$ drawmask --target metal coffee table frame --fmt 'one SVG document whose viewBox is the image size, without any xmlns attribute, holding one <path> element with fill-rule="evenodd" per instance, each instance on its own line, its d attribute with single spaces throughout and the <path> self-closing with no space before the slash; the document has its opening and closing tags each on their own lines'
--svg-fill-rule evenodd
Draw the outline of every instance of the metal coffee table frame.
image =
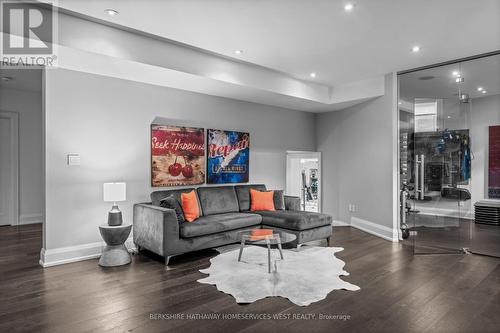
<svg viewBox="0 0 500 333">
<path fill-rule="evenodd" d="M 280 258 L 283 260 L 284 258 L 282 248 L 282 243 L 286 243 L 294 241 L 297 237 L 293 234 L 284 232 L 275 232 L 271 235 L 265 236 L 261 239 L 252 240 L 251 231 L 245 231 L 240 233 L 241 241 L 238 259 L 240 263 L 243 252 L 246 243 L 257 245 L 266 245 L 268 252 L 268 273 L 272 273 L 271 262 L 271 245 L 277 245 L 280 254 Z"/>
</svg>

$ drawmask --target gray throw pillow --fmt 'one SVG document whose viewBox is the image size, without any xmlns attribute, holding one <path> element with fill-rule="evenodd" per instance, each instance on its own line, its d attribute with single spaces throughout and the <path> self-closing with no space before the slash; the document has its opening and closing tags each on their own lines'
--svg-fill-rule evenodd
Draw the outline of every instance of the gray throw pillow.
<svg viewBox="0 0 500 333">
<path fill-rule="evenodd" d="M 170 195 L 160 201 L 160 206 L 164 208 L 172 209 L 175 211 L 177 218 L 178 222 L 181 223 L 185 222 L 185 220 L 182 208 L 180 204 L 176 198 L 172 195 Z"/>
<path fill-rule="evenodd" d="M 274 205 L 276 210 L 285 210 L 284 195 L 284 191 L 282 190 L 274 190 L 273 201 L 274 201 Z"/>
</svg>

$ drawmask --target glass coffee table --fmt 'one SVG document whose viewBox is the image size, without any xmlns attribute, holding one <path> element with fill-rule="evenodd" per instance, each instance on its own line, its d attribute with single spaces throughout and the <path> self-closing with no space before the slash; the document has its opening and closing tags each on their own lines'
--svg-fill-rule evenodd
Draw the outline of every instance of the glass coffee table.
<svg viewBox="0 0 500 333">
<path fill-rule="evenodd" d="M 283 260 L 284 258 L 282 248 L 282 244 L 288 243 L 293 241 L 296 239 L 296 235 L 289 233 L 281 231 L 273 231 L 273 235 L 262 236 L 256 237 L 251 234 L 252 230 L 246 230 L 238 233 L 238 239 L 241 243 L 239 252 L 238 261 L 241 261 L 242 256 L 244 248 L 246 244 L 256 245 L 267 246 L 268 251 L 268 273 L 272 273 L 271 266 L 271 245 L 277 245 L 280 254 L 280 258 Z"/>
</svg>

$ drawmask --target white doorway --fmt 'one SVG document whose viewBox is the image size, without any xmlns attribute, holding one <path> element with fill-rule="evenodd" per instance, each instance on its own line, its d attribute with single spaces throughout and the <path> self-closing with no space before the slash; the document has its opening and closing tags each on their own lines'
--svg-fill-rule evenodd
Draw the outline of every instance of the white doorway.
<svg viewBox="0 0 500 333">
<path fill-rule="evenodd" d="M 305 211 L 316 212 L 321 212 L 321 152 L 287 151 L 286 168 L 286 194 L 288 195 L 301 197 L 301 209 Z"/>
<path fill-rule="evenodd" d="M 19 118 L 17 113 L 0 111 L 0 225 L 19 225 L 19 181 L 18 177 L 19 159 Z"/>
</svg>

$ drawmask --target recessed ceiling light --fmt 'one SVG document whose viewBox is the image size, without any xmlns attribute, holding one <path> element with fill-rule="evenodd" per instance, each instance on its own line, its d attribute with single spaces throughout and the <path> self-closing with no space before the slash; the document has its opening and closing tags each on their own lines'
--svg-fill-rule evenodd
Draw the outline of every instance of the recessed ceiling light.
<svg viewBox="0 0 500 333">
<path fill-rule="evenodd" d="M 482 90 L 482 93 L 485 94 L 488 92 L 486 90 Z"/>
<path fill-rule="evenodd" d="M 113 9 L 105 9 L 104 12 L 110 16 L 115 16 L 119 14 L 119 12 Z"/>
<path fill-rule="evenodd" d="M 344 10 L 348 12 L 352 11 L 354 9 L 355 5 L 352 3 L 348 3 L 344 5 Z"/>
<path fill-rule="evenodd" d="M 421 50 L 420 46 L 413 46 L 412 48 L 412 52 L 414 52 L 415 53 L 420 51 Z"/>
<path fill-rule="evenodd" d="M 244 53 L 243 52 L 242 50 L 235 50 L 234 53 L 239 55 L 240 54 Z"/>
<path fill-rule="evenodd" d="M 313 72 L 308 75 L 312 78 L 316 78 L 316 74 L 317 73 Z"/>
<path fill-rule="evenodd" d="M 398 105 L 402 105 L 402 102 L 398 102 Z"/>
<path fill-rule="evenodd" d="M 461 76 L 460 72 L 456 71 L 453 71 L 452 74 L 454 77 L 460 77 Z"/>
<path fill-rule="evenodd" d="M 452 116 L 447 116 L 448 119 L 452 118 L 450 117 Z"/>
<path fill-rule="evenodd" d="M 479 91 L 483 91 L 483 87 L 478 87 L 477 90 Z"/>
</svg>

